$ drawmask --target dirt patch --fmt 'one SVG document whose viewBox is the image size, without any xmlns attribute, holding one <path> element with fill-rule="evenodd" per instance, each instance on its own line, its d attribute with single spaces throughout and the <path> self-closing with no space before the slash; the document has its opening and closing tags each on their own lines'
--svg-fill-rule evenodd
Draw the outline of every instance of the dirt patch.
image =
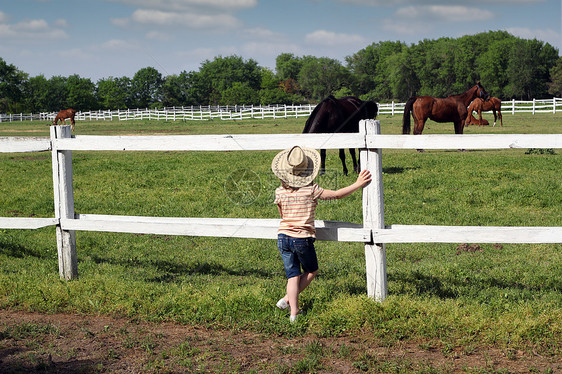
<svg viewBox="0 0 562 374">
<path fill-rule="evenodd" d="M 456 254 L 458 255 L 464 252 L 474 253 L 477 252 L 481 252 L 483 251 L 481 247 L 477 244 L 473 244 L 469 245 L 470 244 L 463 243 L 463 244 L 458 245 Z"/>
<path fill-rule="evenodd" d="M 236 331 L 166 323 L 150 323 L 142 321 L 107 317 L 59 314 L 51 315 L 4 310 L 0 310 L 0 373 L 94 373 L 98 372 L 129 373 L 237 372 L 336 373 L 383 372 L 507 372 L 511 373 L 546 372 L 556 373 L 562 371 L 562 361 L 557 357 L 545 357 L 529 352 L 481 347 L 471 347 L 462 351 L 455 349 L 439 348 L 427 342 L 381 342 L 366 334 L 335 338 L 291 338 L 247 331 Z"/>
</svg>

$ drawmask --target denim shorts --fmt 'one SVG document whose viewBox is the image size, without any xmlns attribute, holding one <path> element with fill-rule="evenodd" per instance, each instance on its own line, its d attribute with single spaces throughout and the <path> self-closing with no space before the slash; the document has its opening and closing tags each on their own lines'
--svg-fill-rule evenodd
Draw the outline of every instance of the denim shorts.
<svg viewBox="0 0 562 374">
<path fill-rule="evenodd" d="M 284 265 L 286 275 L 288 279 L 302 274 L 301 270 L 310 273 L 318 270 L 318 263 L 314 245 L 315 238 L 311 237 L 305 238 L 296 238 L 288 236 L 284 234 L 278 234 L 278 246 Z"/>
</svg>

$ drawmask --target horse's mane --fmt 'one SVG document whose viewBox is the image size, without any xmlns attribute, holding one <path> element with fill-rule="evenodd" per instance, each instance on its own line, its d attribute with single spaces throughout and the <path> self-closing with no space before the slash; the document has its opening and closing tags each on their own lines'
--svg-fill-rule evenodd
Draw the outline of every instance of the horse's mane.
<svg viewBox="0 0 562 374">
<path fill-rule="evenodd" d="M 332 95 L 330 95 L 316 106 L 307 120 L 303 129 L 303 133 L 317 132 L 316 125 L 321 119 L 317 117 L 336 112 L 339 112 L 339 107 L 340 105 L 337 99 Z"/>
</svg>

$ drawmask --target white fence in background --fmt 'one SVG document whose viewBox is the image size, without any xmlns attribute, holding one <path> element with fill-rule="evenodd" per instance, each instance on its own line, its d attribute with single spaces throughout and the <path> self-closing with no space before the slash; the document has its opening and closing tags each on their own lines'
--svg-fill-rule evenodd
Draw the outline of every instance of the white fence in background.
<svg viewBox="0 0 562 374">
<path fill-rule="evenodd" d="M 374 179 L 363 191 L 363 224 L 331 221 L 316 221 L 318 240 L 361 242 L 365 245 L 367 288 L 368 295 L 382 301 L 387 293 L 385 243 L 562 243 L 562 227 L 497 227 L 473 226 L 384 225 L 384 210 L 382 148 L 407 149 L 491 149 L 516 148 L 562 148 L 562 134 L 526 135 L 517 134 L 435 135 L 380 135 L 380 121 L 362 120 L 359 133 L 335 134 L 198 135 L 146 136 L 107 136 L 71 135 L 70 126 L 51 126 L 51 139 L 15 138 L 0 138 L 0 153 L 51 151 L 54 194 L 54 218 L 40 218 L 0 217 L 0 229 L 34 229 L 50 226 L 56 226 L 56 232 L 60 277 L 68 280 L 78 277 L 75 231 L 92 231 L 176 235 L 275 239 L 279 220 L 275 219 L 159 217 L 143 217 L 87 214 L 74 212 L 72 151 L 233 151 L 280 150 L 299 144 L 318 149 L 360 148 L 361 168 L 370 170 Z"/>
<path fill-rule="evenodd" d="M 192 121 L 218 119 L 227 120 L 266 119 L 279 119 L 308 117 L 316 106 L 311 104 L 304 105 L 280 105 L 258 106 L 249 105 L 231 106 L 197 106 L 171 107 L 160 109 L 136 109 L 114 110 L 83 111 L 78 112 L 75 119 L 79 121 L 100 121 L 153 120 L 176 121 Z M 514 100 L 502 101 L 502 113 L 556 113 L 562 111 L 562 98 L 554 98 L 541 100 L 521 101 Z M 38 113 L 0 114 L 0 122 L 26 121 L 28 120 L 53 121 L 57 113 L 53 112 Z M 402 115 L 406 103 L 379 103 L 379 114 L 394 115 Z"/>
</svg>

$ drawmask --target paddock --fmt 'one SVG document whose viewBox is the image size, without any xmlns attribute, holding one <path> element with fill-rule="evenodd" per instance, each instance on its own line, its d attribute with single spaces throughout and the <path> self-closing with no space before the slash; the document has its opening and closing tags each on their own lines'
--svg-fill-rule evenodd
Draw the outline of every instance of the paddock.
<svg viewBox="0 0 562 374">
<path fill-rule="evenodd" d="M 51 151 L 55 202 L 54 218 L 0 218 L 0 229 L 32 229 L 50 226 L 56 226 L 60 278 L 69 280 L 77 277 L 77 253 L 75 231 L 93 231 L 197 236 L 213 236 L 272 239 L 276 237 L 277 220 L 170 217 L 140 217 L 80 214 L 74 210 L 72 151 L 248 151 L 285 149 L 297 143 L 316 148 L 336 149 L 353 147 L 360 148 L 362 167 L 371 170 L 374 180 L 363 193 L 363 223 L 316 221 L 319 240 L 347 241 L 365 243 L 365 259 L 367 271 L 367 294 L 380 301 L 386 297 L 386 243 L 561 243 L 562 227 L 505 227 L 384 225 L 384 197 L 382 181 L 382 149 L 460 149 L 545 148 L 562 148 L 562 134 L 536 135 L 417 135 L 380 135 L 380 121 L 362 121 L 361 132 L 356 134 L 293 134 L 271 135 L 189 135 L 167 136 L 70 136 L 70 126 L 52 126 L 50 139 L 4 138 L 0 143 L 0 152 L 32 152 Z"/>
</svg>

